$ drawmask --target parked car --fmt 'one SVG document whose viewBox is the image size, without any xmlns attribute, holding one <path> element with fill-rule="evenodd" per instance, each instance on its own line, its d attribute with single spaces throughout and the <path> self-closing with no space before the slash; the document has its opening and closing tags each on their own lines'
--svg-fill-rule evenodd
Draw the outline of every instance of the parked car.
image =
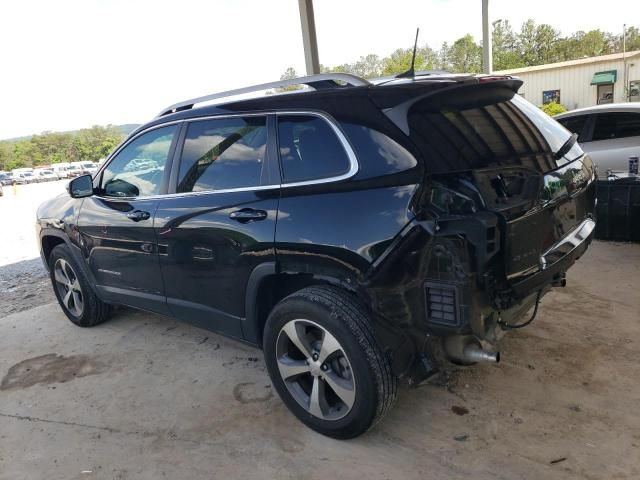
<svg viewBox="0 0 640 480">
<path fill-rule="evenodd" d="M 433 74 L 369 81 L 348 74 L 324 74 L 246 88 L 177 103 L 131 134 L 93 177 L 83 176 L 70 181 L 68 194 L 43 203 L 36 215 L 41 254 L 62 310 L 73 323 L 88 328 L 109 319 L 112 305 L 125 305 L 174 317 L 263 348 L 266 365 L 276 391 L 293 414 L 315 431 L 337 438 L 351 438 L 364 432 L 388 411 L 396 396 L 399 377 L 415 385 L 434 375 L 443 356 L 459 364 L 500 361 L 496 345 L 502 331 L 523 327 L 534 319 L 540 298 L 555 286 L 564 286 L 566 270 L 586 251 L 594 231 L 595 169 L 570 132 L 515 93 L 523 83 L 516 78 Z M 293 85 L 308 84 L 308 91 L 240 100 L 232 95 Z M 219 105 L 197 106 L 217 98 Z"/>
<path fill-rule="evenodd" d="M 1 173 L 0 176 L 0 185 L 6 186 L 8 185 L 12 185 L 12 183 L 11 174 L 7 173 Z"/>
<path fill-rule="evenodd" d="M 50 169 L 38 169 L 34 170 L 34 175 L 36 175 L 40 181 L 44 182 L 53 181 L 58 179 L 57 175 Z"/>
<path fill-rule="evenodd" d="M 629 161 L 629 156 L 640 156 L 640 103 L 619 103 L 583 108 L 560 114 L 554 117 L 559 122 L 571 131 L 579 135 L 578 140 L 584 151 L 588 153 L 596 165 L 600 174 L 604 175 L 607 170 L 620 171 L 628 171 Z"/>
<path fill-rule="evenodd" d="M 3 185 L 4 184 L 0 183 L 0 196 L 3 196 L 4 194 Z"/>
<path fill-rule="evenodd" d="M 13 171 L 11 178 L 11 183 L 21 185 L 19 184 L 24 184 L 35 183 L 36 179 L 31 171 L 23 171 L 19 172 Z"/>
</svg>

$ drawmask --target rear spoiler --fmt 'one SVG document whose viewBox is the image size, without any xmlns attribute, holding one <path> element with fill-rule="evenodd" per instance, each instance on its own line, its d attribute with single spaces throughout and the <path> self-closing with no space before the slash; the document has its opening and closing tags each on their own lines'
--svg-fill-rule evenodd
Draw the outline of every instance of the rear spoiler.
<svg viewBox="0 0 640 480">
<path fill-rule="evenodd" d="M 392 107 L 383 109 L 383 113 L 406 135 L 408 136 L 410 132 L 408 121 L 408 115 L 409 111 L 415 104 L 428 98 L 445 94 L 449 94 L 453 91 L 483 85 L 490 85 L 493 87 L 501 87 L 509 89 L 516 94 L 523 83 L 519 78 L 504 76 L 475 76 L 471 77 L 466 77 L 446 87 L 437 89 L 432 89 L 425 93 L 411 98 Z"/>
</svg>

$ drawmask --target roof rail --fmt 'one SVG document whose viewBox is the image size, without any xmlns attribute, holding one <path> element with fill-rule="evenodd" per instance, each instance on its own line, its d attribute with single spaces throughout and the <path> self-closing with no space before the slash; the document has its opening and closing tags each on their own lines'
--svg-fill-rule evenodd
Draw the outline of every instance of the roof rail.
<svg viewBox="0 0 640 480">
<path fill-rule="evenodd" d="M 174 104 L 162 110 L 158 117 L 179 111 L 191 109 L 196 104 L 216 99 L 224 98 L 274 88 L 280 88 L 293 85 L 306 85 L 317 90 L 329 88 L 339 88 L 344 86 L 336 82 L 343 82 L 348 86 L 367 86 L 372 84 L 368 81 L 355 75 L 344 73 L 326 73 L 260 84 L 208 95 L 187 100 Z"/>
</svg>

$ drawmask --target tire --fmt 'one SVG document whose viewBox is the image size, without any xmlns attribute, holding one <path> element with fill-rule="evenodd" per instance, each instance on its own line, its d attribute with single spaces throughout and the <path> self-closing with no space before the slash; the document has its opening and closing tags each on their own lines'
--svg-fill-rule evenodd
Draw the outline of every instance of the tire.
<svg viewBox="0 0 640 480">
<path fill-rule="evenodd" d="M 110 317 L 112 309 L 110 305 L 103 302 L 98 298 L 83 272 L 77 263 L 66 245 L 62 244 L 55 247 L 51 252 L 49 258 L 49 266 L 50 276 L 55 295 L 65 315 L 75 324 L 81 327 L 92 327 L 105 321 Z M 68 294 L 71 287 L 72 292 Z"/>
<path fill-rule="evenodd" d="M 337 288 L 329 286 L 312 286 L 291 294 L 276 305 L 268 317 L 265 327 L 263 345 L 266 365 L 275 388 L 283 401 L 296 417 L 313 430 L 333 438 L 348 439 L 361 435 L 378 422 L 391 407 L 397 394 L 397 379 L 393 376 L 390 364 L 374 334 L 373 327 L 364 307 L 355 297 Z"/>
</svg>

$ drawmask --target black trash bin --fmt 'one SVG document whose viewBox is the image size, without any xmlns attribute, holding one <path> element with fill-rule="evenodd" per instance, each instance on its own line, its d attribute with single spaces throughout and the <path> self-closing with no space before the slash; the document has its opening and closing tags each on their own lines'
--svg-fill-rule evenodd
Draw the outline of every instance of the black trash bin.
<svg viewBox="0 0 640 480">
<path fill-rule="evenodd" d="M 597 181 L 597 222 L 595 234 L 595 238 L 603 240 L 628 241 L 640 242 L 640 177 L 636 175 L 625 174 L 610 175 L 606 178 Z"/>
</svg>

